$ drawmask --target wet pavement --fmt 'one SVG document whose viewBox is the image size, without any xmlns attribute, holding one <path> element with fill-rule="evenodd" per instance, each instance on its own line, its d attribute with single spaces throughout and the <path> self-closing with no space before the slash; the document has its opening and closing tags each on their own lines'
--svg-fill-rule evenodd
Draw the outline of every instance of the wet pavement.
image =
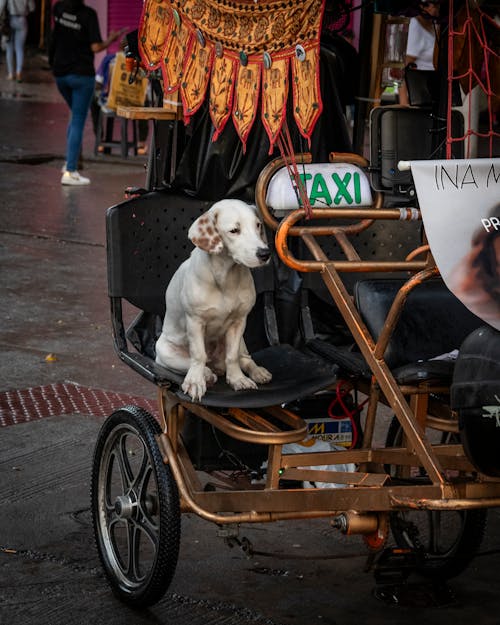
<svg viewBox="0 0 500 625">
<path fill-rule="evenodd" d="M 492 509 L 481 553 L 464 574 L 448 583 L 449 595 L 441 592 L 442 607 L 430 605 L 426 586 L 410 586 L 402 605 L 388 605 L 374 596 L 375 582 L 372 572 L 363 572 L 367 554 L 360 539 L 343 537 L 325 521 L 292 522 L 243 527 L 240 533 L 251 541 L 257 554 L 249 558 L 239 549 L 226 546 L 214 526 L 192 515 L 183 515 L 180 561 L 171 587 L 162 602 L 145 612 L 134 612 L 114 599 L 104 578 L 93 543 L 89 505 L 89 487 L 93 447 L 105 414 L 111 412 L 120 400 L 154 406 L 155 389 L 118 360 L 112 347 L 106 288 L 104 214 L 107 207 L 121 201 L 126 185 L 143 185 L 145 158 L 93 157 L 92 126 L 87 122 L 84 146 L 84 173 L 92 179 L 90 187 L 66 188 L 59 185 L 67 114 L 55 89 L 43 57 L 31 54 L 25 82 L 20 85 L 4 81 L 4 65 L 0 64 L 0 313 L 2 322 L 0 328 L 0 623 L 28 625 L 115 624 L 266 625 L 328 625 L 439 624 L 452 621 L 457 625 L 499 625 L 500 597 L 498 578 L 500 515 Z"/>
</svg>

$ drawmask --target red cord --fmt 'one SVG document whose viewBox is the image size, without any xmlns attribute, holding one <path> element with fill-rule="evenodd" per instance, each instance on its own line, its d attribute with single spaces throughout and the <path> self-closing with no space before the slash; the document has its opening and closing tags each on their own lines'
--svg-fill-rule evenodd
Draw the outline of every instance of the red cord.
<svg viewBox="0 0 500 625">
<path fill-rule="evenodd" d="M 306 212 L 306 220 L 312 216 L 312 210 L 305 183 L 300 177 L 290 132 L 286 120 L 285 120 L 278 135 L 277 142 L 280 153 L 284 160 L 299 202 Z"/>
<path fill-rule="evenodd" d="M 336 396 L 330 403 L 327 411 L 330 418 L 336 420 L 340 420 L 347 417 L 350 421 L 352 430 L 352 439 L 349 449 L 355 448 L 359 438 L 359 433 L 356 421 L 354 417 L 359 413 L 368 400 L 368 398 L 360 404 L 356 405 L 352 411 L 347 406 L 344 401 L 344 397 L 350 394 L 350 388 L 344 387 L 341 386 L 345 383 L 341 379 L 336 386 Z M 340 415 L 334 415 L 333 410 L 338 403 L 343 413 Z"/>
</svg>

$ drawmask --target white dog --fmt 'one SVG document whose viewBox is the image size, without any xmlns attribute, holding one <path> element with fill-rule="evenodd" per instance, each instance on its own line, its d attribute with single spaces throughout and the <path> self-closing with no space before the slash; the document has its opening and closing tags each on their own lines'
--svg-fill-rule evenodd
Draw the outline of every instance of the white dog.
<svg viewBox="0 0 500 625">
<path fill-rule="evenodd" d="M 222 200 L 215 204 L 192 224 L 187 235 L 196 246 L 189 257 L 176 271 L 166 290 L 166 313 L 161 334 L 156 344 L 156 362 L 178 372 L 186 373 L 181 389 L 195 401 L 199 401 L 206 392 L 207 384 L 214 384 L 218 375 L 225 371 L 228 384 L 235 390 L 258 388 L 256 383 L 268 383 L 272 377 L 269 371 L 255 363 L 250 356 L 243 339 L 247 316 L 254 304 L 256 296 L 253 279 L 249 268 L 265 265 L 270 260 L 270 250 L 264 238 L 263 226 L 256 212 L 256 208 L 238 200 Z"/>
</svg>

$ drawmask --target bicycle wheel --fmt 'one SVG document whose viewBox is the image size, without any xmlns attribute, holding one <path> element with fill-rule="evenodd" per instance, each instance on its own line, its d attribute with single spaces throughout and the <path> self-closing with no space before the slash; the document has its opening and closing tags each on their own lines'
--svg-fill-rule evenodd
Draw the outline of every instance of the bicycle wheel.
<svg viewBox="0 0 500 625">
<path fill-rule="evenodd" d="M 484 535 L 487 513 L 483 508 L 475 510 L 449 510 L 445 511 L 407 510 L 391 513 L 390 518 L 391 531 L 398 547 L 414 549 L 417 556 L 417 569 L 419 573 L 428 578 L 443 580 L 457 576 L 467 567 L 479 549 Z M 399 478 L 397 467 L 389 466 L 385 468 L 391 476 L 393 484 L 423 484 L 429 482 L 425 471 L 421 467 L 412 469 L 409 477 Z M 386 447 L 400 447 L 403 443 L 403 431 L 397 419 L 393 418 L 389 428 L 386 443 Z M 431 437 L 432 442 L 444 444 L 458 442 L 458 435 L 448 432 L 438 432 L 434 430 Z"/>
<path fill-rule="evenodd" d="M 159 425 L 151 415 L 142 409 L 130 405 L 115 412 L 104 423 L 98 436 L 94 454 L 91 487 L 91 504 L 95 537 L 100 559 L 111 588 L 120 600 L 136 608 L 146 607 L 158 601 L 168 588 L 176 568 L 180 539 L 180 508 L 177 487 L 168 466 L 164 464 L 155 438 L 161 431 Z"/>
</svg>

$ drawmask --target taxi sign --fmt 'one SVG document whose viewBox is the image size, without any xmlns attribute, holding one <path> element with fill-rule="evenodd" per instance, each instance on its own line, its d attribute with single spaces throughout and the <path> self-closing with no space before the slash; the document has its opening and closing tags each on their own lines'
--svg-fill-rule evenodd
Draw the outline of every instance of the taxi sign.
<svg viewBox="0 0 500 625">
<path fill-rule="evenodd" d="M 320 163 L 299 165 L 299 176 L 306 186 L 308 197 L 312 208 L 352 208 L 362 206 L 371 206 L 373 200 L 368 178 L 363 170 L 359 167 L 351 164 L 335 163 Z M 269 183 L 266 201 L 267 205 L 278 217 L 289 211 L 294 210 L 300 207 L 298 196 L 287 168 L 283 167 L 274 174 Z"/>
</svg>

